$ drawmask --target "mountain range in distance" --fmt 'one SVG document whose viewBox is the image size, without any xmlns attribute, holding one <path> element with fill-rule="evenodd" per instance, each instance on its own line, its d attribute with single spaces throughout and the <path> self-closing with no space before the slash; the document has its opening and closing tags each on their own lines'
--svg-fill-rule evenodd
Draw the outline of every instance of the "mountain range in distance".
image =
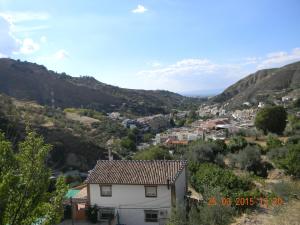
<svg viewBox="0 0 300 225">
<path fill-rule="evenodd" d="M 177 92 L 180 94 L 184 96 L 191 97 L 202 98 L 206 98 L 218 95 L 218 94 L 223 93 L 221 92 L 225 90 L 223 89 L 211 89 L 209 90 L 195 90 L 189 91 Z"/>
<path fill-rule="evenodd" d="M 218 89 L 207 92 L 194 91 L 186 92 L 179 94 L 168 91 L 160 90 L 140 90 L 121 88 L 103 83 L 90 76 L 77 77 L 73 77 L 63 73 L 57 73 L 35 63 L 26 62 L 5 58 L 0 59 L 0 93 L 22 100 L 36 101 L 38 104 L 64 108 L 72 107 L 77 108 L 86 108 L 95 110 L 106 113 L 114 111 L 117 111 L 138 116 L 155 114 L 160 113 L 168 113 L 173 109 L 188 109 L 192 106 L 199 105 L 209 98 L 208 103 L 212 103 L 227 104 L 229 108 L 233 109 L 238 107 L 244 102 L 248 102 L 256 104 L 260 101 L 272 101 L 273 98 L 290 93 L 296 94 L 300 92 L 300 62 L 296 62 L 279 68 L 266 69 L 260 70 L 243 78 L 223 91 Z"/>
<path fill-rule="evenodd" d="M 26 62 L 5 58 L 0 59 L 0 60 L 0 92 L 17 99 L 34 101 L 42 105 L 46 105 L 63 108 L 73 107 L 76 108 L 86 108 L 95 110 L 106 113 L 116 111 L 138 115 L 150 115 L 160 113 L 168 113 L 175 108 L 187 109 L 193 104 L 200 104 L 203 100 L 196 98 L 186 97 L 172 92 L 161 90 L 140 90 L 121 88 L 114 86 L 105 84 L 96 80 L 95 78 L 87 76 L 79 77 L 73 77 L 63 73 L 57 73 L 35 63 Z"/>
</svg>

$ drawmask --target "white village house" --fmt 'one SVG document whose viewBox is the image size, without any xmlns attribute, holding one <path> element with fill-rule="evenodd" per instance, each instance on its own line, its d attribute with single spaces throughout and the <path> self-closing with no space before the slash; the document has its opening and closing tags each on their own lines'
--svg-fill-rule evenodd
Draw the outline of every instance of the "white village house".
<svg viewBox="0 0 300 225">
<path fill-rule="evenodd" d="M 113 160 L 109 161 L 105 160 L 100 160 L 89 174 L 86 181 L 88 198 L 88 204 L 92 206 L 95 205 L 98 207 L 98 220 L 104 224 L 141 225 L 165 225 L 171 213 L 172 206 L 179 204 L 185 206 L 185 198 L 187 191 L 187 176 L 186 161 L 182 160 Z"/>
</svg>

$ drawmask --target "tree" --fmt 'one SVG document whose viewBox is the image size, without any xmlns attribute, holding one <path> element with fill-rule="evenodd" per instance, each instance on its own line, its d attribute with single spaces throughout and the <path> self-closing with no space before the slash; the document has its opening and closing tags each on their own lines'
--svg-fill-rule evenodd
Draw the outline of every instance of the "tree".
<svg viewBox="0 0 300 225">
<path fill-rule="evenodd" d="M 9 195 L 6 193 L 9 193 L 10 187 L 13 187 L 14 185 L 15 178 L 13 173 L 16 160 L 14 155 L 12 149 L 11 143 L 6 140 L 3 133 L 0 133 L 0 224 L 5 224 L 4 221 L 4 216 L 7 206 L 9 202 Z"/>
<path fill-rule="evenodd" d="M 262 109 L 257 113 L 255 120 L 255 126 L 266 134 L 266 133 L 270 132 L 278 134 L 282 134 L 286 126 L 287 114 L 285 109 L 281 106 L 270 106 Z"/>
<path fill-rule="evenodd" d="M 127 150 L 131 151 L 135 151 L 136 149 L 136 145 L 134 141 L 132 139 L 128 138 L 123 138 L 121 141 L 121 146 Z"/>
<path fill-rule="evenodd" d="M 64 182 L 63 178 L 59 178 L 56 183 L 54 192 L 50 193 L 48 191 L 50 180 L 50 171 L 46 166 L 45 161 L 51 148 L 51 146 L 44 143 L 43 138 L 39 136 L 34 132 L 28 132 L 24 141 L 19 144 L 18 149 L 18 153 L 13 153 L 10 143 L 4 140 L 3 134 L 0 135 L 0 154 L 1 160 L 0 164 L 6 164 L 3 168 L 1 165 L 0 180 L 0 195 L 6 190 L 6 194 L 4 200 L 1 198 L 0 204 L 1 210 L 0 219 L 1 224 L 20 225 L 29 225 L 41 221 L 45 224 L 49 225 L 58 223 L 63 214 L 62 201 L 65 195 L 67 188 Z M 7 184 L 11 184 L 8 190 L 7 188 Z"/>
</svg>

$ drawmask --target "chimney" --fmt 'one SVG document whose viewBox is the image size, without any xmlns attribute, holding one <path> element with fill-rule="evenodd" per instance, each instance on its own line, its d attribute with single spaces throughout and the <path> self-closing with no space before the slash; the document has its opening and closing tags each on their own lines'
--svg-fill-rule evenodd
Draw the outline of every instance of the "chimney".
<svg viewBox="0 0 300 225">
<path fill-rule="evenodd" d="M 111 161 L 113 160 L 113 156 L 111 150 L 111 148 L 108 148 L 108 160 Z"/>
</svg>

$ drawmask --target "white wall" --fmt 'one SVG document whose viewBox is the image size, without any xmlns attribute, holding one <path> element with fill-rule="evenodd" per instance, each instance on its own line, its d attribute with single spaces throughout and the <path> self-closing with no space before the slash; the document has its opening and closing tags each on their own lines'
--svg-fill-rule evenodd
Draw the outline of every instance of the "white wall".
<svg viewBox="0 0 300 225">
<path fill-rule="evenodd" d="M 181 173 L 177 179 L 176 179 L 175 183 L 176 199 L 176 204 L 178 204 L 182 205 L 184 202 L 184 197 L 186 194 L 187 187 L 185 186 L 187 185 L 186 180 L 186 167 Z"/>
<path fill-rule="evenodd" d="M 168 191 L 167 185 L 157 185 L 157 198 L 146 198 L 144 185 L 112 185 L 112 197 L 102 197 L 100 194 L 100 186 L 97 184 L 90 184 L 90 195 L 91 205 L 95 204 L 102 207 L 112 207 L 117 208 L 120 216 L 120 223 L 128 225 L 144 225 L 142 224 L 151 225 L 155 225 L 159 224 L 157 223 L 144 222 L 144 210 L 150 209 L 159 210 L 168 210 L 168 215 L 170 215 L 171 205 L 171 187 Z"/>
</svg>

